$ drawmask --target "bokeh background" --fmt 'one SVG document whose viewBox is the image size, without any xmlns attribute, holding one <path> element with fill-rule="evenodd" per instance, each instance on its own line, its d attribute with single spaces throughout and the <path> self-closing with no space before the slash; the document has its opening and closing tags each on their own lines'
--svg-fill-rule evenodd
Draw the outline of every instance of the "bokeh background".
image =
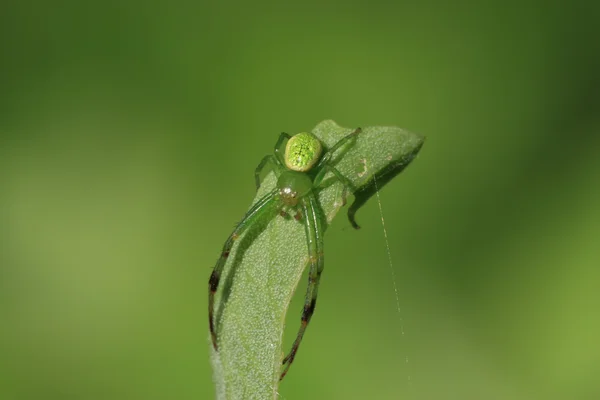
<svg viewBox="0 0 600 400">
<path fill-rule="evenodd" d="M 600 399 L 600 131 L 600 10 L 595 1 L 412 2 L 367 1 L 359 2 L 146 2 L 4 1 L 0 12 L 0 399 L 210 399 L 214 397 L 208 354 L 206 309 L 208 277 L 223 242 L 254 196 L 253 170 L 262 156 L 270 151 L 280 131 L 299 132 L 330 118 L 345 126 L 396 125 L 428 136 L 419 158 L 380 193 L 400 305 L 398 312 L 378 204 L 374 199 L 357 216 L 364 229 L 354 232 L 341 214 L 326 234 L 326 266 L 317 310 L 295 364 L 279 390 L 286 399 Z M 294 330 L 300 311 L 297 300 L 290 313 Z"/>
</svg>

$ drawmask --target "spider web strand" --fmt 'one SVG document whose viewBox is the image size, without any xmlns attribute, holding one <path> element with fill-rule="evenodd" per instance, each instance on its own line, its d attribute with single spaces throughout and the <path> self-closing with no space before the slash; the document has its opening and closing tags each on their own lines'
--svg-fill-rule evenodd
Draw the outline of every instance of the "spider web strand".
<svg viewBox="0 0 600 400">
<path fill-rule="evenodd" d="M 392 279 L 396 302 L 397 312 L 400 319 L 400 326 L 401 334 L 404 338 L 405 333 L 404 328 L 404 320 L 402 316 L 401 311 L 398 288 L 397 286 L 395 270 L 394 271 L 390 247 L 383 212 L 376 176 L 374 173 L 373 177 L 376 191 L 376 195 L 379 208 L 386 247 L 388 258 Z M 409 387 L 410 387 L 412 380 L 410 372 L 408 373 L 407 379 Z M 408 367 L 409 361 L 408 355 L 405 358 L 405 363 Z"/>
</svg>

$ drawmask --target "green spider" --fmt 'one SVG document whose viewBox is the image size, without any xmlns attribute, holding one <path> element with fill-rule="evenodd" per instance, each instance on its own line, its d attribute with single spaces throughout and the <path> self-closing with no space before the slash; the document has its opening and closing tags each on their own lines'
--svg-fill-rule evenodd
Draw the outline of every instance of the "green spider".
<svg viewBox="0 0 600 400">
<path fill-rule="evenodd" d="M 281 216 L 288 216 L 288 210 L 296 210 L 295 219 L 304 224 L 308 253 L 308 261 L 310 265 L 309 278 L 301 320 L 301 326 L 290 352 L 283 360 L 283 368 L 280 379 L 285 377 L 294 359 L 306 329 L 315 309 L 318 285 L 324 265 L 322 212 L 316 193 L 322 186 L 323 180 L 327 172 L 331 172 L 344 186 L 342 197 L 344 205 L 348 189 L 353 190 L 353 185 L 329 162 L 335 151 L 358 135 L 362 131 L 358 127 L 354 132 L 344 137 L 328 150 L 323 153 L 323 144 L 313 134 L 304 132 L 291 136 L 282 132 L 274 148 L 274 154 L 265 156 L 254 171 L 257 191 L 261 183 L 261 173 L 268 163 L 278 178 L 276 188 L 256 202 L 239 223 L 224 244 L 221 255 L 216 264 L 209 280 L 209 326 L 214 349 L 218 350 L 217 338 L 214 317 L 214 299 L 226 261 L 234 244 L 248 228 L 250 228 L 263 217 L 273 215 L 276 210 Z M 283 142 L 288 139 L 283 157 L 280 152 Z"/>
</svg>

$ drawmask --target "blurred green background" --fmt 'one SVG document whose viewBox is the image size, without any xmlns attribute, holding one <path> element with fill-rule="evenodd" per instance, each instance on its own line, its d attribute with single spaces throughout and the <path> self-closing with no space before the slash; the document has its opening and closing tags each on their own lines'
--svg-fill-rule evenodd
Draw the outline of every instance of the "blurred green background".
<svg viewBox="0 0 600 400">
<path fill-rule="evenodd" d="M 396 125 L 428 136 L 418 160 L 382 191 L 381 198 L 401 308 L 398 313 L 378 205 L 373 200 L 357 215 L 363 229 L 355 232 L 341 214 L 326 234 L 326 264 L 317 311 L 290 374 L 279 388 L 284 399 L 600 399 L 600 161 L 600 7 L 589 1 L 377 2 L 116 2 L 2 2 L 0 20 L 0 399 L 213 399 L 206 308 L 208 278 L 223 242 L 254 196 L 253 168 L 270 151 L 280 131 L 299 132 L 330 118 L 345 126 Z M 289 314 L 294 329 L 301 310 L 296 304 Z"/>
</svg>

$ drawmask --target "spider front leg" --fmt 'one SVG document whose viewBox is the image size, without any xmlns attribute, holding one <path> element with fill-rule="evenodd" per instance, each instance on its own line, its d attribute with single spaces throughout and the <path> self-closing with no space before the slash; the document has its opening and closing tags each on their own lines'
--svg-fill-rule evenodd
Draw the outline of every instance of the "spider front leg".
<svg viewBox="0 0 600 400">
<path fill-rule="evenodd" d="M 280 165 L 284 165 L 284 156 L 280 153 L 281 147 L 281 146 L 285 140 L 289 140 L 291 137 L 290 135 L 284 132 L 281 132 L 279 137 L 274 147 L 274 153 Z"/>
<path fill-rule="evenodd" d="M 280 201 L 279 190 L 275 189 L 257 201 L 251 209 L 246 213 L 244 217 L 238 224 L 225 243 L 220 256 L 209 279 L 208 285 L 209 289 L 208 314 L 209 314 L 209 327 L 213 346 L 215 350 L 218 350 L 217 340 L 214 317 L 214 299 L 220 280 L 224 266 L 234 244 L 247 229 L 251 227 L 262 218 L 275 210 L 280 206 Z"/>
<path fill-rule="evenodd" d="M 279 152 L 282 144 L 286 139 L 289 140 L 290 139 L 290 135 L 282 131 L 274 147 L 274 154 L 265 156 L 258 165 L 255 170 L 255 177 L 256 189 L 258 190 L 260 186 L 261 182 L 261 174 L 268 163 L 272 170 L 275 171 L 276 175 L 279 176 L 279 172 L 283 166 L 283 161 L 282 157 Z"/>
<path fill-rule="evenodd" d="M 331 172 L 343 185 L 342 200 L 342 206 L 346 205 L 347 193 L 349 189 L 353 194 L 355 192 L 355 188 L 351 181 L 339 172 L 335 167 L 330 164 L 330 161 L 333 155 L 337 150 L 339 148 L 350 141 L 356 138 L 362 131 L 361 127 L 357 128 L 351 133 L 347 135 L 334 144 L 323 156 L 317 165 L 318 172 L 314 179 L 314 186 L 319 188 L 327 172 Z"/>
<path fill-rule="evenodd" d="M 306 329 L 314 312 L 316 304 L 319 282 L 324 265 L 323 244 L 323 231 L 320 217 L 318 213 L 319 207 L 316 197 L 313 193 L 309 193 L 301 200 L 302 212 L 302 218 L 304 221 L 306 237 L 308 249 L 308 260 L 310 264 L 308 283 L 301 320 L 301 326 L 289 354 L 284 358 L 282 363 L 284 366 L 279 380 L 284 378 L 288 371 L 296 355 Z"/>
<path fill-rule="evenodd" d="M 342 197 L 342 206 L 346 206 L 347 197 L 347 193 L 349 189 L 354 194 L 355 188 L 351 181 L 343 175 L 334 167 L 328 164 L 325 164 L 314 179 L 314 187 L 320 187 L 327 172 L 331 172 L 334 176 L 337 179 L 341 182 L 343 186 Z"/>
<path fill-rule="evenodd" d="M 281 165 L 277 157 L 273 155 L 266 155 L 261 161 L 255 170 L 255 176 L 256 190 L 260 189 L 261 179 L 261 174 L 265 167 L 266 167 L 268 163 L 273 171 L 278 171 Z"/>
<path fill-rule="evenodd" d="M 329 159 L 334 152 L 340 147 L 342 146 L 350 140 L 356 138 L 358 134 L 362 133 L 362 128 L 358 127 L 351 133 L 347 135 L 334 144 L 335 145 L 328 150 L 328 151 L 321 160 L 319 164 L 319 166 L 329 161 Z"/>
</svg>

